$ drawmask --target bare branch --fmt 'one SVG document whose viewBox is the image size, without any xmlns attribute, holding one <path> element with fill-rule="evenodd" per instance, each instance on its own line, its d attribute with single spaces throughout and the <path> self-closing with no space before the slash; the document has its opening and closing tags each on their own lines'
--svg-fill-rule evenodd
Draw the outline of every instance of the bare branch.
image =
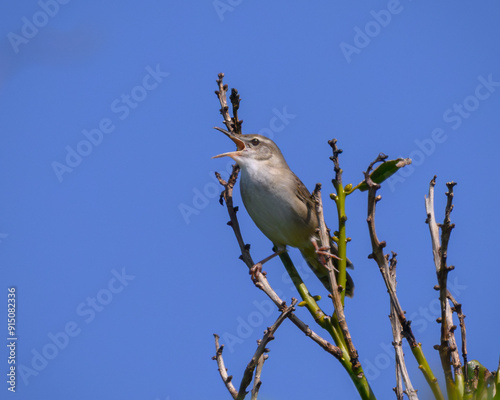
<svg viewBox="0 0 500 400">
<path fill-rule="evenodd" d="M 380 154 L 369 166 L 365 174 L 365 181 L 369 187 L 368 194 L 368 215 L 367 219 L 372 246 L 373 252 L 368 256 L 377 262 L 390 296 L 391 302 L 399 319 L 403 329 L 403 334 L 412 348 L 418 345 L 411 329 L 411 321 L 406 320 L 405 312 L 402 308 L 397 297 L 395 288 L 392 284 L 389 278 L 389 263 L 383 252 L 383 248 L 386 246 L 386 242 L 380 242 L 376 234 L 375 221 L 375 214 L 376 204 L 382 197 L 375 195 L 380 185 L 373 182 L 370 177 L 370 173 L 374 165 L 385 160 L 388 156 Z"/>
<path fill-rule="evenodd" d="M 452 312 L 453 311 L 456 313 L 460 323 L 461 331 L 462 345 L 462 349 L 463 365 L 467 366 L 468 359 L 467 354 L 466 329 L 465 324 L 465 316 L 462 311 L 462 304 L 458 303 L 456 300 L 448 290 L 447 295 L 448 298 L 453 304 Z M 466 366 L 464 374 L 466 383 L 468 380 L 468 368 Z"/>
<path fill-rule="evenodd" d="M 261 386 L 262 382 L 260 379 L 263 365 L 268 356 L 266 354 L 262 354 L 258 361 L 255 372 L 254 382 L 253 387 L 251 393 L 251 400 L 257 400 L 258 393 Z"/>
<path fill-rule="evenodd" d="M 222 355 L 224 345 L 219 345 L 219 336 L 214 333 L 216 349 L 216 355 L 212 358 L 217 361 L 218 367 L 221 377 L 232 397 L 237 400 L 243 400 L 248 392 L 246 390 L 251 381 L 255 370 L 255 377 L 252 392 L 252 399 L 257 397 L 258 392 L 261 385 L 260 377 L 263 364 L 267 357 L 265 354 L 269 350 L 265 348 L 269 342 L 274 339 L 274 334 L 284 320 L 289 317 L 294 310 L 297 300 L 293 298 L 291 306 L 284 308 L 282 312 L 275 322 L 271 327 L 267 328 L 262 339 L 258 341 L 258 347 L 252 358 L 246 367 L 238 392 L 232 383 L 232 376 L 228 376 Z"/>
<path fill-rule="evenodd" d="M 452 388 L 454 384 L 454 376 L 451 368 L 453 364 L 455 376 L 462 376 L 462 369 L 454 332 L 456 327 L 453 322 L 453 317 L 451 308 L 448 300 L 447 279 L 448 274 L 454 267 L 447 267 L 447 248 L 451 232 L 454 227 L 450 220 L 450 214 L 453 208 L 452 200 L 453 198 L 453 187 L 457 184 L 453 182 L 447 183 L 448 188 L 444 222 L 440 226 L 436 223 L 434 207 L 434 190 L 436 182 L 436 176 L 434 176 L 429 185 L 429 193 L 425 200 L 427 217 L 426 222 L 429 226 L 438 282 L 437 290 L 440 292 L 441 317 L 437 320 L 441 325 L 441 344 L 435 347 L 439 352 L 448 387 Z M 441 229 L 441 237 L 439 237 L 439 226 Z M 463 329 L 465 333 L 465 325 Z"/>
<path fill-rule="evenodd" d="M 238 392 L 232 383 L 232 376 L 228 376 L 227 372 L 222 355 L 224 345 L 219 345 L 219 336 L 216 334 L 214 334 L 216 351 L 216 355 L 212 359 L 216 360 L 218 365 L 218 369 L 221 377 L 228 390 L 233 398 L 236 399 L 238 395 Z"/>
<path fill-rule="evenodd" d="M 302 320 L 292 313 L 288 317 L 305 335 L 309 337 L 324 350 L 336 358 L 340 360 L 342 357 L 342 352 L 340 348 L 332 344 L 320 336 L 312 330 Z"/>
<path fill-rule="evenodd" d="M 436 272 L 439 273 L 440 261 L 440 251 L 439 232 L 439 228 L 436 222 L 435 216 L 434 205 L 434 189 L 436 181 L 437 176 L 434 176 L 430 183 L 429 192 L 427 197 L 425 197 L 425 204 L 427 215 L 426 223 L 428 224 L 430 230 L 434 261 L 436 268 Z"/>
<path fill-rule="evenodd" d="M 246 389 L 251 382 L 254 371 L 259 361 L 267 350 L 266 347 L 269 342 L 274 339 L 274 334 L 284 320 L 294 311 L 294 307 L 298 300 L 294 299 L 293 298 L 291 306 L 285 308 L 273 325 L 266 330 L 262 339 L 258 342 L 259 344 L 255 353 L 245 369 L 239 390 L 237 400 L 243 400 L 247 394 Z M 260 387 L 260 376 L 259 380 L 254 383 Z"/>
<path fill-rule="evenodd" d="M 396 386 L 394 389 L 398 400 L 403 400 L 403 382 L 407 395 L 410 400 L 418 400 L 417 391 L 413 388 L 406 366 L 404 358 L 404 353 L 402 347 L 402 334 L 401 336 L 402 327 L 393 304 L 391 302 L 389 319 L 390 318 L 393 336 L 393 341 L 392 343 L 395 349 L 396 371 Z M 396 288 L 397 283 L 396 280 L 396 268 L 397 262 L 396 258 L 397 254 L 394 251 L 390 260 L 389 273 L 389 277 L 392 285 Z"/>
<path fill-rule="evenodd" d="M 337 139 L 333 139 L 328 141 L 328 143 L 332 149 L 333 153 L 333 154 L 330 158 L 334 164 L 335 180 L 338 184 L 342 184 L 342 169 L 340 168 L 339 157 L 338 157 L 343 151 L 344 150 L 338 148 L 337 145 Z"/>
<path fill-rule="evenodd" d="M 230 117 L 229 108 L 227 102 L 227 95 L 228 85 L 223 83 L 224 73 L 219 73 L 216 81 L 219 89 L 215 91 L 221 105 L 220 113 L 223 117 L 223 121 L 227 128 L 229 132 L 236 135 L 241 134 L 241 130 L 242 120 L 238 120 L 237 113 L 239 108 L 240 98 L 236 89 L 232 89 L 232 92 L 230 98 L 232 105 L 234 118 Z"/>
<path fill-rule="evenodd" d="M 241 128 L 243 121 L 238 119 L 238 113 L 239 105 L 241 100 L 237 90 L 233 87 L 231 90 L 230 100 L 232 104 L 233 112 L 233 116 L 232 121 L 234 125 L 234 129 L 236 134 L 241 134 L 242 132 L 242 128 Z"/>
</svg>

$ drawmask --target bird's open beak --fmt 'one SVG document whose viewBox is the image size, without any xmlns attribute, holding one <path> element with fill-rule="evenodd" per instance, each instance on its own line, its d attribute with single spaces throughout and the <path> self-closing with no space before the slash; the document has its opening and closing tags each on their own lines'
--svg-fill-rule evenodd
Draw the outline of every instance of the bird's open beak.
<svg viewBox="0 0 500 400">
<path fill-rule="evenodd" d="M 236 144 L 237 148 L 237 150 L 232 152 L 228 152 L 217 155 L 211 158 L 218 158 L 226 156 L 228 156 L 234 159 L 235 155 L 237 157 L 242 155 L 242 152 L 245 148 L 245 142 L 236 136 L 227 131 L 224 130 L 218 127 L 214 128 L 222 132 L 228 137 Z"/>
</svg>

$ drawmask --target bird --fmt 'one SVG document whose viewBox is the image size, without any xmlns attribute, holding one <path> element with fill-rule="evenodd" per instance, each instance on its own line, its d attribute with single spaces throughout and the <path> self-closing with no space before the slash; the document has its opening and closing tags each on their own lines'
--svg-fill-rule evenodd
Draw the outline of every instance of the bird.
<svg viewBox="0 0 500 400">
<path fill-rule="evenodd" d="M 321 261 L 318 251 L 320 244 L 318 232 L 319 226 L 315 204 L 309 191 L 299 178 L 292 172 L 279 148 L 270 138 L 257 134 L 234 134 L 223 129 L 217 128 L 233 141 L 237 147 L 236 151 L 228 152 L 217 155 L 212 158 L 231 157 L 240 166 L 240 191 L 242 200 L 247 211 L 254 223 L 267 238 L 273 243 L 276 254 L 286 251 L 287 246 L 298 248 L 308 265 L 329 292 L 332 292 L 327 268 Z M 352 297 L 354 292 L 354 284 L 352 278 L 347 273 L 345 293 L 348 297 Z M 330 251 L 333 255 L 334 266 L 336 266 L 338 249 L 335 243 L 331 238 L 330 243 Z M 352 268 L 352 263 L 347 259 L 347 266 Z M 270 260 L 271 256 L 264 260 Z"/>
</svg>

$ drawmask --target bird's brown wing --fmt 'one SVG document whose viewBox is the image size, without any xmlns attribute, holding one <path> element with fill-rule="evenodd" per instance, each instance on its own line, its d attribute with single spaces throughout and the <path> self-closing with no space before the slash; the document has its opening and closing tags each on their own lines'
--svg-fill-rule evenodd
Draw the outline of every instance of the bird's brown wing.
<svg viewBox="0 0 500 400">
<path fill-rule="evenodd" d="M 306 187 L 298 177 L 294 173 L 293 175 L 296 182 L 296 188 L 295 193 L 298 198 L 306 205 L 307 209 L 307 218 L 308 222 L 311 218 L 315 218 L 314 223 L 316 223 L 316 218 L 317 218 L 316 214 L 315 205 L 312 199 L 311 194 Z"/>
<path fill-rule="evenodd" d="M 316 210 L 314 202 L 311 194 L 306 187 L 298 177 L 294 174 L 296 182 L 296 196 L 300 199 L 306 204 L 308 211 L 308 218 L 315 218 L 315 224 L 317 217 Z M 337 246 L 334 241 L 330 238 L 330 243 L 331 251 L 335 254 L 337 254 Z M 347 258 L 347 268 L 354 269 L 352 262 Z M 354 287 L 353 283 L 351 287 Z"/>
</svg>

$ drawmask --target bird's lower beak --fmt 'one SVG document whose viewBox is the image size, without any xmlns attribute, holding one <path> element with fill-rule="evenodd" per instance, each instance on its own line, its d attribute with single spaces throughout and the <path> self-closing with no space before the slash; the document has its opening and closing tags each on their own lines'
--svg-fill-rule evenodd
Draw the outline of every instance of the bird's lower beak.
<svg viewBox="0 0 500 400">
<path fill-rule="evenodd" d="M 224 134 L 230 138 L 236 145 L 237 147 L 237 151 L 223 153 L 215 156 L 211 158 L 220 158 L 226 156 L 228 156 L 234 159 L 237 157 L 242 155 L 242 152 L 245 148 L 245 142 L 240 139 L 236 136 L 226 131 L 222 130 L 221 130 Z"/>
<path fill-rule="evenodd" d="M 223 156 L 228 156 L 234 159 L 242 154 L 241 153 L 240 151 L 235 151 L 233 152 L 229 152 L 220 154 L 212 157 L 213 159 L 218 158 L 225 157 Z"/>
</svg>

